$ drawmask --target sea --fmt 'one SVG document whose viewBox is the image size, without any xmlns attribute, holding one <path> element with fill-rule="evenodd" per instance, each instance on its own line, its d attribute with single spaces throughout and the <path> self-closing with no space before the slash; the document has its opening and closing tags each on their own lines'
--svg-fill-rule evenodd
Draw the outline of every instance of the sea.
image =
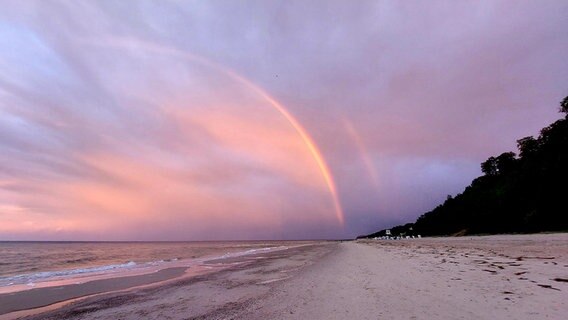
<svg viewBox="0 0 568 320">
<path fill-rule="evenodd" d="M 85 282 L 90 280 L 115 277 L 125 275 L 131 275 L 149 273 L 172 267 L 182 267 L 195 268 L 210 260 L 221 261 L 228 258 L 286 249 L 290 247 L 304 245 L 298 241 L 230 241 L 226 242 L 0 242 L 0 294 L 42 287 Z"/>
</svg>

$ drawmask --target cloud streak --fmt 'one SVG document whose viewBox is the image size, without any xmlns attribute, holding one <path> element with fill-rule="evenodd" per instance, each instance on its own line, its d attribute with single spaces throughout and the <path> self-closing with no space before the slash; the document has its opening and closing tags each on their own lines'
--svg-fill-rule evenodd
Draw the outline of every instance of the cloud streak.
<svg viewBox="0 0 568 320">
<path fill-rule="evenodd" d="M 533 134 L 557 117 L 555 106 L 566 93 L 568 44 L 563 33 L 568 27 L 568 6 L 561 1 L 528 2 L 508 1 L 474 3 L 432 2 L 360 1 L 356 6 L 348 1 L 262 1 L 243 4 L 230 1 L 142 1 L 127 4 L 110 1 L 86 1 L 79 3 L 32 1 L 8 1 L 0 15 L 0 239 L 58 239 L 163 240 L 348 237 L 409 220 L 440 203 L 447 195 L 459 192 L 479 173 L 479 163 L 491 155 L 514 149 L 516 139 Z"/>
</svg>

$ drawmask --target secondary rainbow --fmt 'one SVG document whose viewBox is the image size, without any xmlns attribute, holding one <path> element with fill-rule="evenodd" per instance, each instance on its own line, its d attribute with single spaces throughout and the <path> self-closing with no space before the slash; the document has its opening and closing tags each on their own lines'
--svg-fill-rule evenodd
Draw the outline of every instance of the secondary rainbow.
<svg viewBox="0 0 568 320">
<path fill-rule="evenodd" d="M 347 132 L 354 142 L 360 154 L 362 160 L 369 175 L 371 181 L 377 192 L 379 189 L 379 181 L 378 174 L 376 170 L 370 157 L 366 147 L 361 137 L 349 119 L 343 118 L 343 123 L 345 128 Z"/>
</svg>

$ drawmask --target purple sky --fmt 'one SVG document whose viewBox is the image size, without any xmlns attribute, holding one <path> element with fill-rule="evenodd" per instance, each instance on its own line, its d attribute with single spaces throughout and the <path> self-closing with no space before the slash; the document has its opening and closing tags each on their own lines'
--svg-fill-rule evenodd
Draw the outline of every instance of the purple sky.
<svg viewBox="0 0 568 320">
<path fill-rule="evenodd" d="M 412 220 L 442 202 L 448 194 L 460 193 L 480 172 L 479 163 L 491 156 L 515 149 L 517 139 L 535 134 L 558 117 L 558 103 L 568 92 L 568 1 L 221 1 L 3 1 L 0 13 L 0 240 L 166 240 L 334 238 L 351 237 Z"/>
</svg>

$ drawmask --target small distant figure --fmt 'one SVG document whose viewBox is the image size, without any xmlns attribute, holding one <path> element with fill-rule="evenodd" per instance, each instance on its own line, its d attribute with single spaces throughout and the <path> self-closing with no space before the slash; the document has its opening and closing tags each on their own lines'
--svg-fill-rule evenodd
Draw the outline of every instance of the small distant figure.
<svg viewBox="0 0 568 320">
<path fill-rule="evenodd" d="M 416 237 L 420 239 L 421 237 L 421 235 L 416 235 L 418 236 Z"/>
</svg>

